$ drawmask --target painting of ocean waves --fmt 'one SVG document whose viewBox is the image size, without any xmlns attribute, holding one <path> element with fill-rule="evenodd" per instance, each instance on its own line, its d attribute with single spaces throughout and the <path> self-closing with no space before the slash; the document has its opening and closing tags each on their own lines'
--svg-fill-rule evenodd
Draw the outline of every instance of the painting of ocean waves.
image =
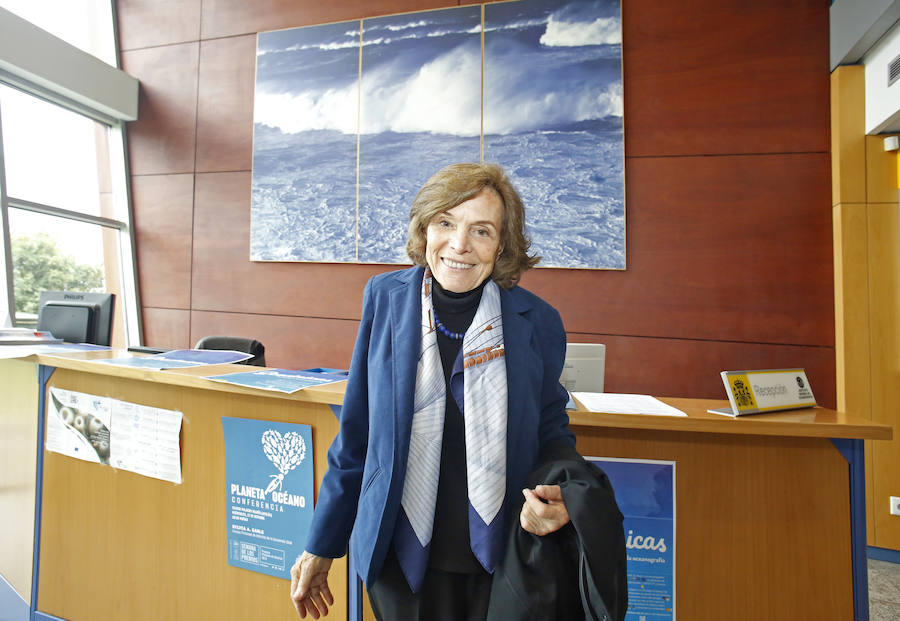
<svg viewBox="0 0 900 621">
<path fill-rule="evenodd" d="M 446 164 L 461 161 L 496 161 L 504 166 L 525 201 L 528 231 L 542 266 L 612 269 L 625 268 L 624 160 L 622 118 L 621 35 L 618 0 L 523 0 L 485 5 L 476 5 L 259 34 L 254 115 L 254 155 L 251 221 L 251 260 L 408 263 L 404 248 L 409 209 L 416 192 L 431 175 Z"/>
<path fill-rule="evenodd" d="M 352 22 L 258 34 L 257 75 L 254 105 L 254 146 L 252 186 L 250 260 L 337 262 L 357 261 L 356 222 L 356 169 L 358 90 L 358 57 L 360 22 Z"/>
<path fill-rule="evenodd" d="M 622 120 L 621 33 L 619 2 L 550 2 L 546 0 L 485 4 L 484 87 L 484 160 L 503 164 L 522 197 L 533 251 L 542 256 L 541 266 L 625 269 L 624 155 Z"/>
<path fill-rule="evenodd" d="M 364 20 L 360 114 L 359 203 L 359 261 L 370 263 L 408 263 L 405 246 L 409 209 L 417 191 L 433 173 L 449 163 L 480 160 L 481 102 L 481 7 L 470 6 L 369 19 Z"/>
</svg>

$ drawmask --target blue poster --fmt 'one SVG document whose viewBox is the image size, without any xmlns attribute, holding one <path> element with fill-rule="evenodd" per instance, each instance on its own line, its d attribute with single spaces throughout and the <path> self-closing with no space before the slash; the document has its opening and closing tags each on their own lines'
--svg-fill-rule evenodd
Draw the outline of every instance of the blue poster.
<svg viewBox="0 0 900 621">
<path fill-rule="evenodd" d="M 313 449 L 310 425 L 235 418 L 222 417 L 225 446 L 226 470 L 227 553 L 230 565 L 290 580 L 290 568 L 303 549 L 312 518 L 314 493 Z"/>
<path fill-rule="evenodd" d="M 586 458 L 599 467 L 607 474 L 614 489 L 617 502 L 623 515 L 626 544 L 628 585 L 628 600 L 627 621 L 675 621 L 675 462 L 631 459 L 601 458 Z"/>
</svg>

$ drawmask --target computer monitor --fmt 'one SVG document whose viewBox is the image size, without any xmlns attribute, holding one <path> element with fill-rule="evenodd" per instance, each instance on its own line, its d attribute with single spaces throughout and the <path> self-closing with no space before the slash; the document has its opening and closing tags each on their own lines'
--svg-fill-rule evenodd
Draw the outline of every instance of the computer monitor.
<svg viewBox="0 0 900 621">
<path fill-rule="evenodd" d="M 605 356 L 605 344 L 585 343 L 567 343 L 566 356 L 563 370 L 560 379 L 563 386 L 570 392 L 604 392 Z"/>
<path fill-rule="evenodd" d="M 111 337 L 115 296 L 108 293 L 87 293 L 67 291 L 44 291 L 39 295 L 38 330 L 48 331 L 56 337 L 72 343 L 87 343 L 109 346 Z"/>
</svg>

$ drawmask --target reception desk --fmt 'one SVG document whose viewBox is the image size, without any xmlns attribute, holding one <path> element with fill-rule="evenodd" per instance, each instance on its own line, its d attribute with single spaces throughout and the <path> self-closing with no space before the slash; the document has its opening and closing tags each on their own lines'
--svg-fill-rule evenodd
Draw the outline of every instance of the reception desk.
<svg viewBox="0 0 900 621">
<path fill-rule="evenodd" d="M 578 439 L 578 450 L 582 455 L 676 461 L 676 610 L 678 619 L 699 620 L 809 619 L 868 620 L 866 556 L 863 439 L 891 439 L 892 428 L 823 408 L 733 418 L 709 413 L 706 409 L 728 407 L 727 402 L 687 399 L 661 399 L 686 413 L 687 417 L 670 417 L 570 412 L 570 423 Z"/>
<path fill-rule="evenodd" d="M 36 580 L 29 601 L 38 618 L 57 617 L 70 620 L 155 621 L 162 619 L 273 620 L 298 618 L 289 599 L 288 581 L 232 566 L 227 563 L 224 443 L 221 416 L 310 424 L 311 428 L 316 489 L 326 469 L 326 452 L 339 427 L 332 406 L 342 401 L 344 383 L 309 389 L 290 395 L 212 382 L 199 376 L 253 369 L 228 365 L 180 370 L 159 371 L 122 368 L 94 363 L 89 358 L 129 355 L 122 351 L 30 356 L 23 360 L 0 360 L 5 372 L 18 366 L 33 379 L 14 388 L 24 394 L 39 393 L 37 367 L 48 388 L 55 387 L 183 413 L 180 445 L 183 482 L 179 485 L 42 450 L 39 454 L 35 533 L 38 539 L 33 563 Z M 334 564 L 331 585 L 336 597 L 335 618 L 348 617 L 347 564 L 343 558 Z M 43 415 L 36 433 L 43 435 Z"/>
<path fill-rule="evenodd" d="M 343 401 L 343 383 L 286 395 L 213 382 L 199 376 L 248 370 L 231 366 L 173 371 L 148 371 L 97 365 L 89 357 L 123 355 L 122 351 L 38 356 L 0 363 L 34 378 L 34 383 L 20 381 L 12 389 L 23 395 L 18 408 L 35 407 L 34 395 L 51 386 L 182 412 L 181 451 L 183 483 L 176 485 L 33 448 L 37 455 L 35 530 L 37 541 L 30 606 L 38 615 L 74 620 L 245 619 L 296 619 L 285 580 L 229 566 L 227 562 L 225 476 L 221 416 L 304 423 L 312 427 L 316 488 L 326 469 L 326 452 L 338 429 L 335 413 Z M 867 619 L 866 595 L 863 439 L 890 439 L 892 428 L 822 408 L 733 419 L 705 412 L 708 407 L 723 407 L 726 402 L 679 399 L 662 399 L 687 413 L 686 417 L 600 414 L 579 410 L 570 413 L 580 452 L 587 456 L 667 460 L 676 462 L 676 614 L 681 620 L 800 619 Z M 335 563 L 330 583 L 337 599 L 330 619 L 355 619 L 368 615 L 357 579 L 349 579 L 345 558 Z M 42 415 L 32 433 L 42 436 Z"/>
</svg>

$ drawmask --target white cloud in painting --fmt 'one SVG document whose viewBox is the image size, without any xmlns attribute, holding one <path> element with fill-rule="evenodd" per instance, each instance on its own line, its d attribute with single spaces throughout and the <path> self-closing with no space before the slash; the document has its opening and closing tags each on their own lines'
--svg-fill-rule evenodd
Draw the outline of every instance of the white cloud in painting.
<svg viewBox="0 0 900 621">
<path fill-rule="evenodd" d="M 551 15 L 548 21 L 546 29 L 540 40 L 541 44 L 550 47 L 572 47 L 588 45 L 621 44 L 621 30 L 618 18 L 598 18 L 590 22 L 578 21 L 573 22 L 560 19 L 556 15 Z"/>
</svg>

